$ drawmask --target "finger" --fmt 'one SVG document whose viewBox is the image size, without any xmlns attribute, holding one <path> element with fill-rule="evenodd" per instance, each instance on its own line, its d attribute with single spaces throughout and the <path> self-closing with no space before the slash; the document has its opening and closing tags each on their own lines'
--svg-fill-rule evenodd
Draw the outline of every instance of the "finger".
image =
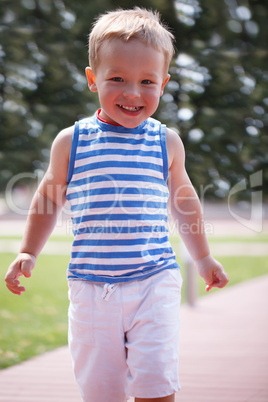
<svg viewBox="0 0 268 402">
<path fill-rule="evenodd" d="M 216 283 L 215 286 L 219 287 L 217 288 L 222 288 L 227 285 L 228 281 L 229 283 L 229 279 L 227 275 L 228 274 L 222 273 L 221 273 L 217 275 L 215 279 L 216 279 Z"/>
<path fill-rule="evenodd" d="M 7 277 L 5 278 L 6 286 L 9 287 L 17 286 L 21 283 L 17 280 L 16 276 L 15 278 L 13 277 L 11 278 Z"/>
<path fill-rule="evenodd" d="M 206 292 L 210 292 L 209 291 L 212 287 L 212 285 L 207 285 L 206 288 Z"/>
<path fill-rule="evenodd" d="M 10 291 L 11 292 L 16 295 L 19 295 L 20 296 L 22 292 L 25 292 L 25 288 L 21 287 L 19 287 L 18 290 L 9 289 Z"/>
<path fill-rule="evenodd" d="M 213 283 L 209 285 L 211 289 L 213 287 L 221 288 L 225 287 L 229 280 L 224 279 L 226 278 L 222 279 L 217 279 L 219 278 L 215 279 L 214 279 Z"/>
<path fill-rule="evenodd" d="M 31 270 L 33 269 L 33 265 L 31 261 L 22 261 L 21 266 L 21 271 L 23 275 L 27 278 L 31 277 Z"/>
<path fill-rule="evenodd" d="M 20 285 L 19 281 L 14 281 L 16 280 L 8 282 L 7 281 L 6 285 L 9 290 L 10 291 L 15 294 L 20 295 L 21 295 L 21 292 L 25 292 L 26 288 L 22 286 L 18 286 Z"/>
<path fill-rule="evenodd" d="M 230 280 L 222 280 L 216 283 L 218 284 L 215 284 L 215 287 L 222 288 L 226 286 L 229 281 Z"/>
<path fill-rule="evenodd" d="M 214 287 L 218 287 L 216 288 L 223 287 L 224 285 L 222 287 L 221 283 L 222 282 L 218 277 L 218 276 L 214 274 L 213 277 L 212 282 L 208 284 L 207 283 L 206 292 L 207 292 L 213 288 Z"/>
</svg>

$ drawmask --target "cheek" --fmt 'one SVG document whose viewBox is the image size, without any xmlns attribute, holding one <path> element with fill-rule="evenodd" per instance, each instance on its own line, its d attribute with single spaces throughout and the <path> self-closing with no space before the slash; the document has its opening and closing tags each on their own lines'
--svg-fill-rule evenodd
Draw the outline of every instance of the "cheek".
<svg viewBox="0 0 268 402">
<path fill-rule="evenodd" d="M 161 86 L 157 86 L 159 85 L 156 86 L 149 91 L 148 92 L 148 97 L 150 97 L 152 99 L 159 99 L 160 95 L 161 97 L 161 93 L 162 91 Z"/>
<path fill-rule="evenodd" d="M 156 105 L 154 104 L 158 105 L 161 94 L 160 95 L 160 90 L 154 90 L 147 94 L 147 98 L 148 102 L 151 102 L 149 103 Z"/>
<path fill-rule="evenodd" d="M 114 88 L 108 87 L 110 88 L 104 87 L 100 92 L 99 90 L 99 94 L 101 98 L 105 101 L 108 98 L 112 98 L 117 96 L 119 91 Z"/>
</svg>

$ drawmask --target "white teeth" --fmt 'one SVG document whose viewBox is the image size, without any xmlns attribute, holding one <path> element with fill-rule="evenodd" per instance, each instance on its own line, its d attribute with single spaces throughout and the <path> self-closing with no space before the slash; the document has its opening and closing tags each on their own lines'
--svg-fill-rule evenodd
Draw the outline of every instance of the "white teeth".
<svg viewBox="0 0 268 402">
<path fill-rule="evenodd" d="M 140 107 L 131 107 L 120 105 L 119 104 L 120 107 L 126 110 L 131 111 L 136 111 L 140 109 Z"/>
</svg>

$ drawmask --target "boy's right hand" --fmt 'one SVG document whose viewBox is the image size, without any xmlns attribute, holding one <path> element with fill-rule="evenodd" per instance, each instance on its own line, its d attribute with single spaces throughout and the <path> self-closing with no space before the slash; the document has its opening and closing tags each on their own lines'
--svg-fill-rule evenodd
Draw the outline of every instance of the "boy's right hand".
<svg viewBox="0 0 268 402">
<path fill-rule="evenodd" d="M 24 287 L 20 285 L 18 278 L 23 275 L 27 278 L 31 277 L 31 272 L 34 267 L 36 262 L 36 258 L 34 255 L 27 253 L 20 253 L 17 257 L 12 263 L 8 269 L 5 279 L 7 288 L 13 293 L 19 295 L 26 290 Z"/>
</svg>

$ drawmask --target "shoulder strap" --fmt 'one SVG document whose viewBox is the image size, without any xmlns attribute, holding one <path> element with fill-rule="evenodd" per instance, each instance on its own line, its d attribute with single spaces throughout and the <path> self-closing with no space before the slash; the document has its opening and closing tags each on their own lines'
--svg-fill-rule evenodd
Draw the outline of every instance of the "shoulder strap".
<svg viewBox="0 0 268 402">
<path fill-rule="evenodd" d="M 166 142 L 166 125 L 162 124 L 160 126 L 160 141 L 162 150 L 163 164 L 163 172 L 165 182 L 168 178 L 169 174 L 168 160 L 168 156 Z"/>
<path fill-rule="evenodd" d="M 67 182 L 68 184 L 71 180 L 73 174 L 74 166 L 76 155 L 76 151 L 78 142 L 79 134 L 79 122 L 75 122 L 74 131 L 72 142 L 72 144 L 70 156 L 68 172 L 67 178 Z"/>
</svg>

